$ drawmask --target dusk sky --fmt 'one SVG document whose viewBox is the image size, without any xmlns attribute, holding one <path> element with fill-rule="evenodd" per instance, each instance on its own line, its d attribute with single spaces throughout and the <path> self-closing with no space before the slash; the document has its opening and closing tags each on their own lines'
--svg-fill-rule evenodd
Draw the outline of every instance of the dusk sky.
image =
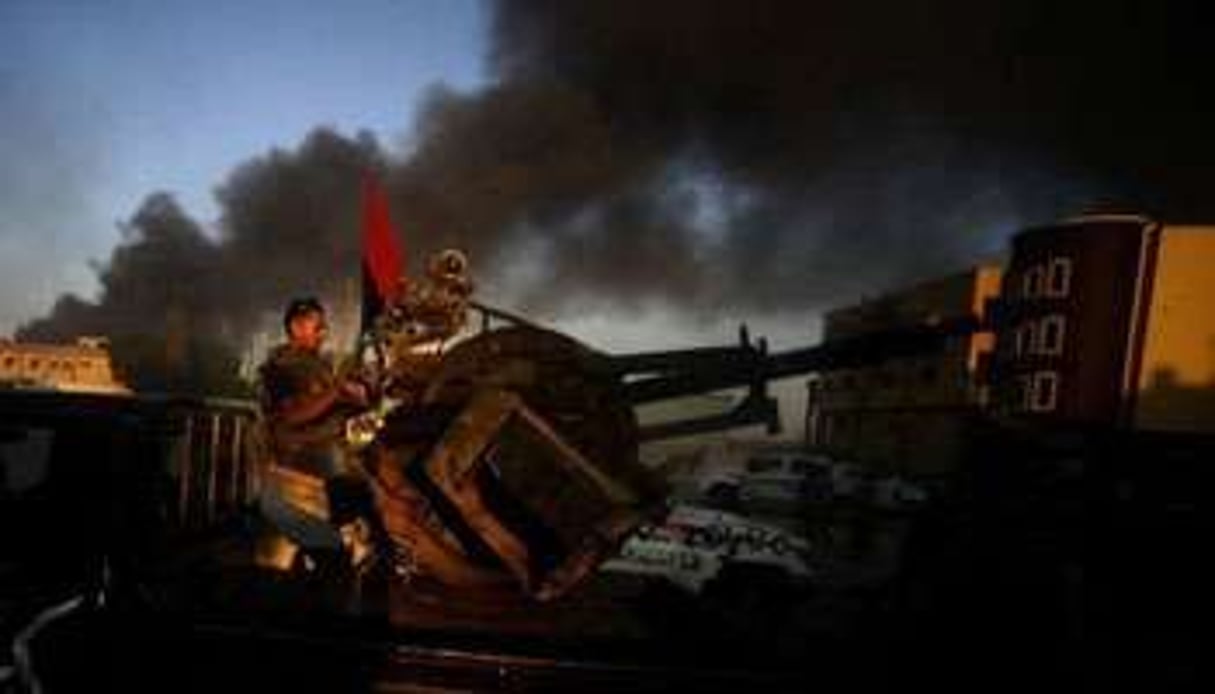
<svg viewBox="0 0 1215 694">
<path fill-rule="evenodd" d="M 314 127 L 328 124 L 347 134 L 368 128 L 390 147 L 401 148 L 419 95 L 437 81 L 461 90 L 475 87 L 483 78 L 486 13 L 477 0 L 366 0 L 338 3 L 119 0 L 79 1 L 6 0 L 0 4 L 0 157 L 0 257 L 4 258 L 0 287 L 0 334 L 9 334 L 19 323 L 45 311 L 62 290 L 90 295 L 96 286 L 89 260 L 103 260 L 121 236 L 115 222 L 129 217 L 143 197 L 156 190 L 171 191 L 192 215 L 206 222 L 217 214 L 211 191 L 237 163 L 274 147 L 294 147 Z"/>
<path fill-rule="evenodd" d="M 812 340 L 823 310 L 1001 256 L 1016 230 L 1090 209 L 1134 210 L 1178 220 L 1206 221 L 1215 213 L 1209 189 L 1215 146 L 1208 129 L 1215 102 L 1198 3 L 1101 0 L 941 0 L 935 3 L 666 0 L 387 0 L 337 3 L 6 0 L 0 11 L 0 335 L 35 322 L 25 334 L 62 337 L 83 331 L 159 331 L 167 315 L 184 307 L 214 323 L 197 329 L 239 344 L 295 290 L 332 294 L 357 268 L 357 181 L 368 166 L 382 170 L 406 245 L 416 252 L 454 244 L 469 251 L 479 286 L 497 301 L 612 350 L 729 341 L 741 320 L 780 346 Z"/>
<path fill-rule="evenodd" d="M 276 0 L 195 2 L 139 0 L 64 1 L 6 0 L 0 7 L 0 173 L 0 258 L 0 336 L 49 310 L 56 297 L 68 291 L 89 299 L 97 292 L 96 271 L 122 237 L 118 222 L 130 218 L 145 195 L 166 190 L 212 232 L 217 212 L 213 190 L 237 164 L 275 148 L 294 148 L 314 127 L 331 126 L 346 135 L 370 129 L 391 152 L 404 153 L 419 100 L 435 84 L 470 92 L 485 83 L 488 5 L 478 0 L 374 0 L 321 4 Z M 675 329 L 666 310 L 632 310 L 627 329 L 621 329 L 619 312 L 579 313 L 558 320 L 561 327 L 608 349 L 633 350 L 732 340 L 739 313 Z M 786 315 L 751 317 L 751 323 L 784 344 L 809 340 L 816 320 L 799 312 L 788 325 Z"/>
<path fill-rule="evenodd" d="M 239 352 L 273 328 L 287 297 L 311 291 L 332 299 L 354 280 L 358 265 L 358 180 L 369 167 L 382 171 L 411 258 L 448 244 L 468 250 L 481 296 L 613 352 L 731 342 L 743 320 L 779 350 L 815 341 L 822 311 L 1002 256 L 1016 230 L 1091 209 L 1140 211 L 1189 222 L 1212 219 L 1215 94 L 1198 3 L 1142 3 L 1111 0 L 941 0 L 935 3 L 666 0 L 368 0 L 341 3 L 4 0 L 0 12 L 0 333 L 53 340 L 94 333 L 163 339 L 171 316 L 189 311 L 196 337 L 217 337 Z"/>
</svg>

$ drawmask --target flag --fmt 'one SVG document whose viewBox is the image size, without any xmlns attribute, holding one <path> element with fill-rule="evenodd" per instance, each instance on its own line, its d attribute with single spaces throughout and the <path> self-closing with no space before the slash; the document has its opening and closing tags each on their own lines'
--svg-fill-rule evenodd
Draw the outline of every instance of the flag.
<svg viewBox="0 0 1215 694">
<path fill-rule="evenodd" d="M 375 175 L 367 171 L 363 177 L 362 194 L 362 266 L 363 290 L 360 333 L 369 330 L 375 318 L 390 304 L 396 300 L 403 267 L 403 255 L 398 245 L 398 237 L 390 218 L 388 198 Z"/>
</svg>

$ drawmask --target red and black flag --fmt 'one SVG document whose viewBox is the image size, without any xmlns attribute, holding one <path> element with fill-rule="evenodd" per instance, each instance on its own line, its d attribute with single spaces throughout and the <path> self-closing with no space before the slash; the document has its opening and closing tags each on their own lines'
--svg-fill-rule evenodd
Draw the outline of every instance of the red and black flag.
<svg viewBox="0 0 1215 694">
<path fill-rule="evenodd" d="M 398 299 L 403 265 L 403 254 L 398 245 L 398 236 L 391 222 L 388 197 L 374 174 L 367 172 L 363 176 L 362 197 L 362 278 L 363 290 L 360 333 L 370 329 L 376 317 L 389 305 Z"/>
</svg>

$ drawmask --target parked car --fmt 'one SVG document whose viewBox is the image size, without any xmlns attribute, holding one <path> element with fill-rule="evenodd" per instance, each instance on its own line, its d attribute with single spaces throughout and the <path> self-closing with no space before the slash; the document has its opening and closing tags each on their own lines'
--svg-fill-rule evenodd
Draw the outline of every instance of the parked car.
<svg viewBox="0 0 1215 694">
<path fill-rule="evenodd" d="M 808 500 L 823 500 L 831 496 L 830 462 L 823 458 L 799 452 L 774 452 L 755 454 L 746 461 L 744 470 L 740 476 L 739 489 L 740 500 L 747 505 L 788 509 Z"/>
<path fill-rule="evenodd" d="M 661 576 L 690 591 L 697 592 L 727 567 L 762 566 L 793 579 L 809 579 L 812 574 L 809 542 L 803 538 L 777 527 L 728 512 L 688 505 L 674 507 L 663 523 L 644 526 L 624 544 L 618 556 L 603 565 L 605 571 Z"/>
</svg>

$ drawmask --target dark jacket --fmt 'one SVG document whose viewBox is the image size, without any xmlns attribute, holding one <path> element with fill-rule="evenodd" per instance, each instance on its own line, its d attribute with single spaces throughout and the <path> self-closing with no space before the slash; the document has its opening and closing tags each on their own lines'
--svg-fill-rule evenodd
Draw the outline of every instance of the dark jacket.
<svg viewBox="0 0 1215 694">
<path fill-rule="evenodd" d="M 320 395 L 337 387 L 333 368 L 328 359 L 315 352 L 301 349 L 285 343 L 274 349 L 259 369 L 261 406 L 275 452 L 284 463 L 301 453 L 330 450 L 342 436 L 345 414 L 335 405 L 307 421 L 288 421 L 285 414 L 293 398 Z"/>
</svg>

